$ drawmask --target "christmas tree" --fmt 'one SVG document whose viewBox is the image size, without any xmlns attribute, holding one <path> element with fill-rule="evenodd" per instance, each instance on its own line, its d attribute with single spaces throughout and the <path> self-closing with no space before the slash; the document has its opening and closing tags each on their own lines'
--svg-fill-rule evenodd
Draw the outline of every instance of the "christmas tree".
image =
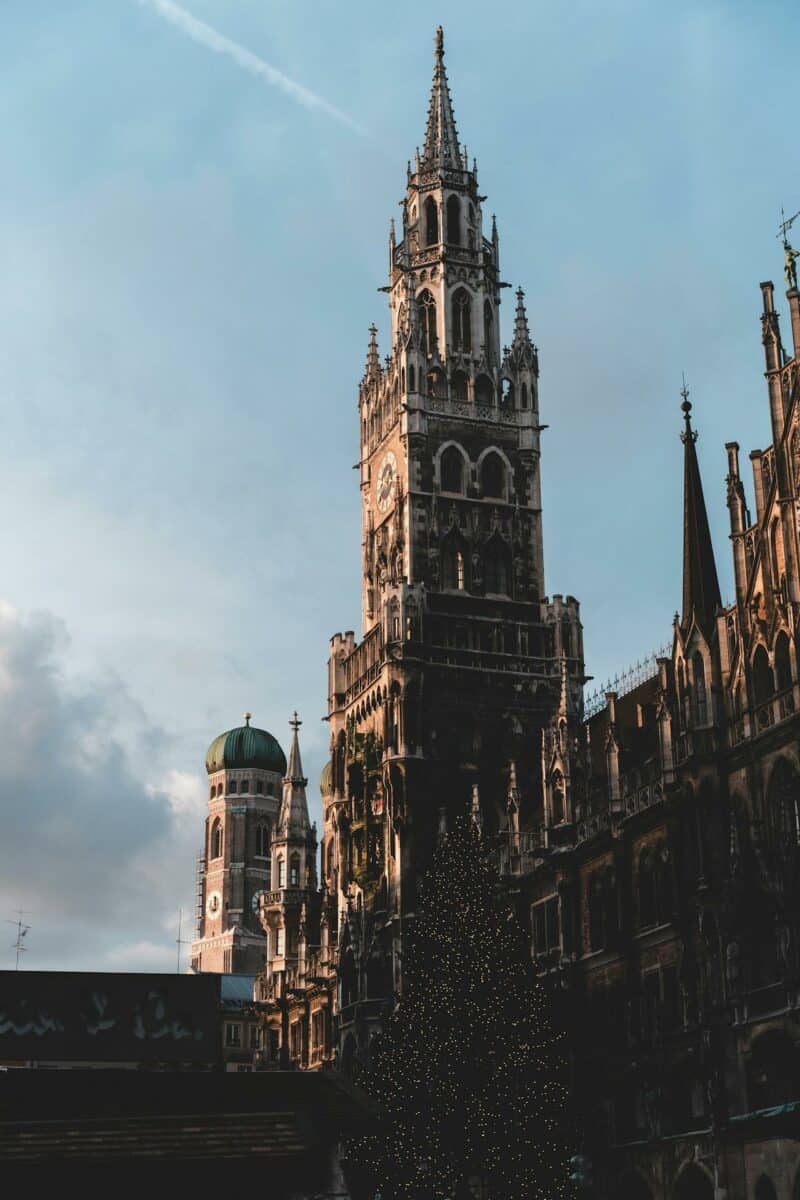
<svg viewBox="0 0 800 1200">
<path fill-rule="evenodd" d="M 351 1147 L 350 1156 L 385 1200 L 406 1198 L 517 1197 L 551 1199 L 570 1194 L 567 1072 L 562 1037 L 553 1031 L 547 994 L 534 977 L 528 948 L 518 921 L 501 900 L 496 872 L 490 864 L 480 831 L 465 817 L 440 838 L 420 895 L 416 916 L 403 940 L 403 997 L 387 1023 L 372 1065 L 359 1082 L 377 1099 L 384 1115 L 379 1133 Z"/>
</svg>

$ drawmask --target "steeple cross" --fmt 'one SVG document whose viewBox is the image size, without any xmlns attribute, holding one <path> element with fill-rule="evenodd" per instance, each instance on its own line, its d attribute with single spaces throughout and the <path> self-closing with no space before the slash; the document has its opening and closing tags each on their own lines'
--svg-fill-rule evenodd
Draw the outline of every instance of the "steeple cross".
<svg viewBox="0 0 800 1200">
<path fill-rule="evenodd" d="M 685 426 L 685 431 L 680 434 L 683 443 L 690 439 L 695 442 L 698 436 L 697 432 L 692 430 L 690 417 L 692 406 L 689 400 L 689 390 L 686 385 L 685 374 L 682 372 L 682 388 L 680 394 L 683 400 L 681 407 L 684 414 Z"/>
<path fill-rule="evenodd" d="M 289 721 L 290 726 L 296 733 L 299 728 L 302 724 L 302 721 L 298 717 L 297 711 L 295 711 L 293 715 L 293 719 Z"/>
</svg>

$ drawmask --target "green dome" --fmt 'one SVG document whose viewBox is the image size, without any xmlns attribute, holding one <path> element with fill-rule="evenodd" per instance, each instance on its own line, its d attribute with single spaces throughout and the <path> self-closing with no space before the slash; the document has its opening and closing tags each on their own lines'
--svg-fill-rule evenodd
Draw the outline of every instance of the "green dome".
<svg viewBox="0 0 800 1200">
<path fill-rule="evenodd" d="M 319 785 L 320 789 L 320 793 L 323 798 L 333 793 L 333 773 L 332 762 L 330 759 L 322 769 Z"/>
<path fill-rule="evenodd" d="M 284 752 L 275 738 L 267 731 L 253 727 L 248 724 L 220 734 L 210 745 L 206 755 L 206 769 L 209 774 L 220 769 L 248 768 L 252 767 L 278 773 L 281 777 L 285 776 L 287 764 Z"/>
</svg>

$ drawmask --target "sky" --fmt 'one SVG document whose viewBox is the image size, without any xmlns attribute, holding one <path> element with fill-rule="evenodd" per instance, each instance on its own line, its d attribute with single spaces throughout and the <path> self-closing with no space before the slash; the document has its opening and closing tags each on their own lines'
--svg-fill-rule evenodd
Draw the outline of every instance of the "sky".
<svg viewBox="0 0 800 1200">
<path fill-rule="evenodd" d="M 175 970 L 178 915 L 191 938 L 195 860 L 203 841 L 206 745 L 248 711 L 287 746 L 290 714 L 297 708 L 313 815 L 319 816 L 317 780 L 327 754 L 326 661 L 330 634 L 359 625 L 359 530 L 356 393 L 373 319 L 388 351 L 385 296 L 389 218 L 398 215 L 407 161 L 423 138 L 436 24 L 441 22 L 459 135 L 477 158 L 486 211 L 497 213 L 503 278 L 525 288 L 531 329 L 540 351 L 546 589 L 580 599 L 588 673 L 601 682 L 668 640 L 681 589 L 681 372 L 686 372 L 723 594 L 732 593 L 725 504 L 726 440 L 739 440 L 744 455 L 770 441 L 759 324 L 761 279 L 775 279 L 788 343 L 778 219 L 800 208 L 797 155 L 791 138 L 800 11 L 795 4 L 699 0 L 574 0 L 569 6 L 536 0 L 443 0 L 392 5 L 322 0 L 39 0 L 2 6 L 0 22 L 0 588 L 0 921 L 25 913 L 28 969 Z M 0 968 L 14 966 L 13 925 L 0 925 Z M 514 308 L 507 302 L 502 329 L 508 341 Z"/>
</svg>

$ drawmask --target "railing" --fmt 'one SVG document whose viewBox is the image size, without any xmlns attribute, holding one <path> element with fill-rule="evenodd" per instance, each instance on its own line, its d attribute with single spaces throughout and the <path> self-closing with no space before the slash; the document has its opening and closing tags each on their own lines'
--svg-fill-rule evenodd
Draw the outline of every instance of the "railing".
<svg viewBox="0 0 800 1200">
<path fill-rule="evenodd" d="M 578 843 L 582 843 L 598 835 L 602 832 L 610 827 L 610 814 L 607 810 L 603 812 L 592 814 L 577 823 L 576 838 Z"/>
<path fill-rule="evenodd" d="M 466 648 L 432 646 L 425 649 L 426 662 L 437 665 L 454 666 L 482 671 L 496 671 L 545 677 L 553 677 L 559 674 L 559 666 L 557 660 L 541 658 L 532 658 L 516 655 L 502 655 L 497 652 Z"/>
<path fill-rule="evenodd" d="M 630 815 L 663 801 L 663 790 L 660 782 L 653 782 L 635 789 L 631 789 L 629 793 L 623 796 L 625 814 Z"/>
<path fill-rule="evenodd" d="M 645 682 L 658 676 L 658 658 L 671 656 L 671 648 L 668 644 L 651 652 L 641 660 L 599 687 L 585 699 L 584 714 L 586 719 L 593 717 L 606 706 L 606 693 L 613 692 L 620 697 L 626 695 Z"/>
<path fill-rule="evenodd" d="M 468 400 L 455 400 L 438 397 L 427 400 L 427 409 L 431 413 L 511 425 L 520 424 L 523 417 L 530 417 L 531 409 L 518 409 L 507 406 L 486 405 L 474 403 Z"/>
<path fill-rule="evenodd" d="M 499 867 L 501 875 L 523 875 L 532 870 L 536 859 L 540 857 L 544 846 L 543 832 L 539 829 L 516 834 L 510 831 L 505 831 L 501 836 L 506 844 L 501 843 L 499 855 Z"/>
</svg>

